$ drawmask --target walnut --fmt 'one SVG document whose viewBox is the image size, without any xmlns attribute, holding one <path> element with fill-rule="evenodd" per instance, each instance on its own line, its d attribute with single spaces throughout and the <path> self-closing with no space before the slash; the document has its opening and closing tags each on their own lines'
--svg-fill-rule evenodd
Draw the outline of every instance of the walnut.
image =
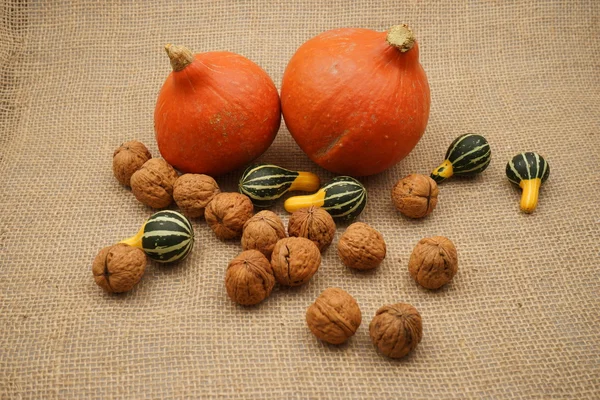
<svg viewBox="0 0 600 400">
<path fill-rule="evenodd" d="M 426 216 L 434 210 L 437 204 L 437 198 L 439 193 L 437 183 L 428 176 L 417 174 L 411 174 L 400 180 L 396 183 L 392 191 L 392 199 L 395 206 L 403 215 L 412 218 L 421 218 Z"/>
<path fill-rule="evenodd" d="M 231 261 L 228 266 L 225 279 L 226 290 L 230 298 L 235 302 L 242 305 L 254 305 L 259 303 L 269 296 L 274 286 L 275 282 L 272 268 L 269 261 L 263 254 L 256 250 L 248 250 L 244 251 Z"/>
<path fill-rule="evenodd" d="M 115 177 L 122 185 L 129 186 L 131 177 L 145 162 L 152 158 L 151 154 L 143 143 L 136 141 L 129 141 L 124 143 L 114 151 L 113 158 L 113 173 Z"/>
<path fill-rule="evenodd" d="M 343 263 L 349 267 L 361 270 L 369 270 L 378 267 L 386 256 L 386 245 L 382 235 L 370 226 L 364 223 L 357 222 L 350 225 L 343 234 L 338 243 L 338 253 Z"/>
<path fill-rule="evenodd" d="M 256 249 L 270 259 L 274 247 L 278 240 L 286 237 L 285 227 L 279 216 L 272 211 L 264 210 L 258 213 L 246 221 L 243 228 L 241 242 L 243 250 Z"/>
<path fill-rule="evenodd" d="M 304 237 L 314 242 L 322 252 L 326 247 L 330 245 L 333 240 L 336 228 L 335 222 L 328 212 L 321 208 L 310 206 L 312 207 L 300 209 L 296 211 L 290 216 L 288 224 L 288 232 L 290 236 L 300 237 Z"/>
<path fill-rule="evenodd" d="M 405 356 L 417 347 L 422 338 L 422 321 L 419 312 L 412 306 L 408 304 L 399 303 L 392 305 L 386 305 L 377 310 L 376 314 L 369 326 L 369 330 L 370 336 L 373 342 L 384 355 L 393 358 L 401 358 Z"/>
<path fill-rule="evenodd" d="M 105 247 L 98 253 L 93 262 L 92 269 L 95 282 L 101 287 L 109 293 L 118 293 L 127 291 L 133 288 L 139 281 L 144 273 L 147 262 L 146 255 L 141 249 L 120 243 L 112 246 Z"/>
<path fill-rule="evenodd" d="M 159 209 L 168 207 L 173 202 L 173 186 L 178 178 L 177 172 L 163 159 L 155 158 L 149 160 L 137 171 L 131 176 L 131 185 L 132 191 L 137 200 L 149 207 Z"/>
<path fill-rule="evenodd" d="M 210 176 L 202 174 L 184 174 L 177 179 L 173 187 L 173 197 L 177 205 L 184 214 L 190 218 L 198 218 L 204 216 L 205 208 L 208 204 L 220 190 L 216 181 Z"/>
<path fill-rule="evenodd" d="M 457 272 L 458 266 L 458 262 L 457 251 L 454 245 L 448 238 L 441 236 L 421 239 L 414 249 L 410 257 L 408 267 L 410 275 L 422 286 L 429 289 L 437 289 L 451 281 Z"/>
<path fill-rule="evenodd" d="M 327 288 L 306 311 L 306 321 L 312 333 L 318 338 L 326 342 L 333 344 L 341 344 L 354 335 L 360 325 L 362 320 L 361 311 L 355 299 L 344 290 L 337 288 Z"/>
<path fill-rule="evenodd" d="M 253 205 L 250 199 L 246 196 L 239 193 L 231 192 L 229 193 L 219 193 L 210 201 L 205 210 L 205 218 L 208 224 L 219 239 L 224 240 L 233 239 L 241 236 L 245 222 L 253 216 Z"/>
<path fill-rule="evenodd" d="M 321 262 L 321 256 L 318 247 L 309 239 L 297 237 L 290 237 L 279 240 L 274 247 L 271 259 L 271 264 L 273 268 L 275 277 L 280 284 L 288 286 L 298 286 L 308 282 L 317 271 Z"/>
</svg>

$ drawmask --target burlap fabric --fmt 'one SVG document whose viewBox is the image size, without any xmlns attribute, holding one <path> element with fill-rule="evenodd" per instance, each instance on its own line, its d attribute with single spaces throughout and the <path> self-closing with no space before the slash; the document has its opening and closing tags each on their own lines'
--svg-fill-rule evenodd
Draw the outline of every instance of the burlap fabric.
<svg viewBox="0 0 600 400">
<path fill-rule="evenodd" d="M 600 397 L 600 303 L 598 167 L 600 163 L 600 2 L 591 1 L 501 2 L 346 1 L 140 2 L 32 2 L 9 0 L 0 5 L 0 200 L 0 397 L 8 399 L 121 398 L 141 399 L 218 397 L 245 398 L 596 398 Z M 112 151 L 125 140 L 140 139 L 158 156 L 153 130 L 153 111 L 158 90 L 171 68 L 162 46 L 168 42 L 190 46 L 195 51 L 228 50 L 245 55 L 263 67 L 279 86 L 286 63 L 300 44 L 320 32 L 337 27 L 352 26 L 381 30 L 406 21 L 417 35 L 432 94 L 431 114 L 426 134 L 410 156 L 390 171 L 363 180 L 371 197 L 361 219 L 382 232 L 389 248 L 386 260 L 376 272 L 359 274 L 341 265 L 334 247 L 345 227 L 339 225 L 334 245 L 324 253 L 322 266 L 310 283 L 295 289 L 277 288 L 269 299 L 256 308 L 235 306 L 226 295 L 223 276 L 228 262 L 241 250 L 238 242 L 219 242 L 203 220 L 194 221 L 196 248 L 185 262 L 169 268 L 151 262 L 141 283 L 128 295 L 108 296 L 92 281 L 91 262 L 98 250 L 134 233 L 151 212 L 111 176 Z M 440 162 L 451 139 L 467 131 L 486 135 L 493 149 L 493 161 L 485 173 L 473 180 L 454 179 L 442 184 L 438 208 L 426 220 L 408 220 L 394 211 L 389 194 L 395 181 L 410 172 L 427 173 Z M 377 353 L 368 336 L 368 324 L 381 304 L 406 301 L 419 309 L 424 321 L 424 337 L 417 350 L 404 360 L 392 361 Z M 325 288 L 342 287 L 356 298 L 363 312 L 363 325 L 347 344 L 333 347 L 316 340 L 305 325 L 305 310 Z M 459 272 L 452 283 L 438 292 L 420 289 L 406 272 L 409 255 L 419 238 L 441 234 L 453 239 L 459 254 Z M 505 179 L 504 166 L 513 153 L 532 149 L 546 156 L 552 171 L 533 216 L 518 211 L 520 191 Z M 261 160 L 317 173 L 326 181 L 333 176 L 309 162 L 282 125 L 277 140 Z M 241 170 L 217 179 L 223 190 L 234 191 Z M 280 204 L 273 208 L 287 223 L 288 217 Z"/>
</svg>

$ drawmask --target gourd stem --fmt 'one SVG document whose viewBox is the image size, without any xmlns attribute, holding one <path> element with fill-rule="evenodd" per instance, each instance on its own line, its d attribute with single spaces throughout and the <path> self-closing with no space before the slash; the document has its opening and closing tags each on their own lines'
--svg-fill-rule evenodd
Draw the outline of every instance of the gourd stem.
<svg viewBox="0 0 600 400">
<path fill-rule="evenodd" d="M 530 213 L 534 211 L 537 206 L 539 190 L 541 185 L 541 179 L 537 178 L 520 181 L 520 186 L 523 190 L 520 205 L 521 210 L 526 213 Z"/>
<path fill-rule="evenodd" d="M 320 185 L 320 180 L 318 176 L 312 173 L 308 172 L 299 172 L 298 175 L 288 190 L 291 191 L 298 191 L 313 192 L 319 189 Z"/>
<path fill-rule="evenodd" d="M 145 224 L 144 224 L 137 234 L 129 238 L 123 240 L 118 243 L 121 243 L 126 244 L 130 246 L 141 248 L 142 248 L 142 237 L 144 233 L 144 230 Z"/>
<path fill-rule="evenodd" d="M 188 65 L 192 63 L 194 58 L 193 53 L 185 47 L 168 44 L 164 47 L 170 59 L 171 65 L 175 72 L 183 70 Z"/>
<path fill-rule="evenodd" d="M 407 52 L 414 46 L 415 42 L 415 36 L 411 29 L 405 24 L 393 26 L 389 29 L 387 33 L 386 40 L 389 44 L 397 48 L 402 52 Z"/>
</svg>

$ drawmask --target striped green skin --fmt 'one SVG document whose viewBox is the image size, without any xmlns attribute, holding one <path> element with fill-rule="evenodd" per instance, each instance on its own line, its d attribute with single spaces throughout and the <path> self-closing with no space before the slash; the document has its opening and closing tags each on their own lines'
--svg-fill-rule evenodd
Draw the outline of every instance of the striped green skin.
<svg viewBox="0 0 600 400">
<path fill-rule="evenodd" d="M 363 210 L 367 202 L 367 192 L 365 188 L 360 182 L 353 178 L 346 176 L 340 176 L 335 178 L 321 189 L 326 193 L 321 208 L 325 209 L 335 219 L 348 221 L 357 217 Z"/>
<path fill-rule="evenodd" d="M 189 220 L 179 212 L 168 210 L 163 210 L 152 215 L 146 222 L 143 229 L 142 244 L 142 248 L 149 257 L 157 262 L 168 263 L 183 259 L 191 252 L 194 242 L 194 234 L 192 226 Z"/>
<path fill-rule="evenodd" d="M 541 179 L 542 183 L 546 181 L 549 175 L 550 170 L 548 164 L 544 158 L 535 152 L 526 152 L 515 155 L 507 164 L 506 169 L 506 174 L 509 180 L 518 186 L 522 180 L 528 180 L 537 178 Z"/>
<path fill-rule="evenodd" d="M 262 164 L 249 167 L 244 171 L 239 183 L 239 192 L 249 197 L 254 205 L 258 207 L 268 207 L 287 192 L 299 174 L 298 172 L 289 170 L 275 165 L 267 164 Z"/>
<path fill-rule="evenodd" d="M 468 133 L 460 136 L 453 141 L 446 152 L 445 159 L 449 161 L 452 165 L 453 171 L 453 175 L 471 176 L 483 172 L 488 166 L 491 160 L 491 149 L 486 139 L 480 135 Z M 445 178 L 432 174 L 432 178 L 437 182 L 441 182 Z"/>
</svg>

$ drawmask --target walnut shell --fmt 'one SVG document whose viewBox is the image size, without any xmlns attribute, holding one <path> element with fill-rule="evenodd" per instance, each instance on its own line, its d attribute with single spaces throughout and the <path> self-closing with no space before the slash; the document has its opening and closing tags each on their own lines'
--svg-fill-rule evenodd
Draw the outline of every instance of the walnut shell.
<svg viewBox="0 0 600 400">
<path fill-rule="evenodd" d="M 391 305 L 386 305 L 380 308 L 371 322 L 369 326 L 370 337 L 381 353 L 391 358 L 401 358 L 405 356 L 417 347 L 422 338 L 422 321 L 419 313 L 412 305 L 401 303 Z"/>
<path fill-rule="evenodd" d="M 298 286 L 308 282 L 317 271 L 321 262 L 321 256 L 318 247 L 309 239 L 297 237 L 290 237 L 279 240 L 274 247 L 271 259 L 271 263 L 274 272 L 275 278 L 280 284 L 288 286 Z"/>
<path fill-rule="evenodd" d="M 429 289 L 437 289 L 451 281 L 457 272 L 458 266 L 458 260 L 457 251 L 454 245 L 448 238 L 441 236 L 421 239 L 415 247 L 410 257 L 408 267 L 410 275 L 422 286 Z"/>
<path fill-rule="evenodd" d="M 355 299 L 344 290 L 337 288 L 327 288 L 306 311 L 306 320 L 310 330 L 316 337 L 326 342 L 333 344 L 341 344 L 354 335 L 361 323 L 362 319 L 361 311 Z"/>
<path fill-rule="evenodd" d="M 146 255 L 141 249 L 120 243 L 103 248 L 97 255 L 93 261 L 92 270 L 95 282 L 106 291 L 110 293 L 118 293 L 128 291 L 134 287 L 139 281 L 144 273 L 147 262 Z"/>
<path fill-rule="evenodd" d="M 173 197 L 177 205 L 184 214 L 190 218 L 196 218 L 203 217 L 205 212 L 205 208 L 208 204 L 220 190 L 216 181 L 210 176 L 202 174 L 184 174 L 177 179 L 173 187 Z"/>
<path fill-rule="evenodd" d="M 144 163 L 142 167 L 131 176 L 131 185 L 132 191 L 137 200 L 149 207 L 159 209 L 168 207 L 173 202 L 173 186 L 178 178 L 177 172 L 163 159 L 157 158 L 153 158 Z"/>
<path fill-rule="evenodd" d="M 338 253 L 343 263 L 349 267 L 361 270 L 369 270 L 378 267 L 386 256 L 386 245 L 382 235 L 376 230 L 365 223 L 357 222 L 350 225 L 343 234 L 338 243 Z"/>
<path fill-rule="evenodd" d="M 259 251 L 270 259 L 275 244 L 281 239 L 286 237 L 285 227 L 279 216 L 273 212 L 268 210 L 263 210 L 248 219 L 244 225 L 241 241 L 242 247 L 245 250 L 254 249 Z"/>
<path fill-rule="evenodd" d="M 403 215 L 412 218 L 421 218 L 430 214 L 435 208 L 437 204 L 439 190 L 436 182 L 428 176 L 417 174 L 411 174 L 398 181 L 395 185 L 392 191 L 392 199 L 395 206 Z"/>
<path fill-rule="evenodd" d="M 265 299 L 270 295 L 275 283 L 272 268 L 268 259 L 260 252 L 256 250 L 248 250 L 241 253 L 229 263 L 226 273 L 225 280 L 226 289 L 229 297 L 235 302 L 242 305 L 254 305 L 259 303 Z"/>
<path fill-rule="evenodd" d="M 250 199 L 246 196 L 242 194 L 233 192 L 227 193 L 219 193 L 210 201 L 205 210 L 205 218 L 208 224 L 219 239 L 224 240 L 237 238 L 241 236 L 245 222 L 253 216 L 253 205 Z"/>
<path fill-rule="evenodd" d="M 129 186 L 131 177 L 145 162 L 152 158 L 151 154 L 144 144 L 138 141 L 129 141 L 124 143 L 114 151 L 113 158 L 113 173 L 115 177 L 122 185 Z"/>
<path fill-rule="evenodd" d="M 334 220 L 328 212 L 319 207 L 311 206 L 312 207 L 300 209 L 296 211 L 290 216 L 288 224 L 288 232 L 290 236 L 300 237 L 304 237 L 314 242 L 321 252 L 332 243 L 335 234 L 336 228 Z"/>
</svg>

